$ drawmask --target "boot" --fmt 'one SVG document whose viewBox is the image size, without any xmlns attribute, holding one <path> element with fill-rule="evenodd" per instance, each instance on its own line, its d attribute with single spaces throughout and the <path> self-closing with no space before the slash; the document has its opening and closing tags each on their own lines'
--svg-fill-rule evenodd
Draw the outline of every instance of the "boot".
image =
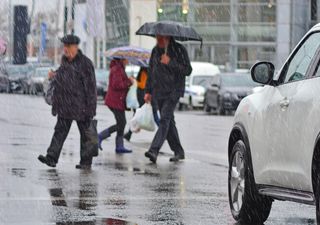
<svg viewBox="0 0 320 225">
<path fill-rule="evenodd" d="M 177 162 L 181 160 L 184 160 L 185 158 L 185 157 L 184 153 L 177 153 L 179 154 L 174 154 L 176 155 L 168 160 L 171 162 Z"/>
<path fill-rule="evenodd" d="M 124 135 L 124 139 L 125 139 L 130 142 L 131 137 L 132 135 L 132 131 L 130 130 Z"/>
<path fill-rule="evenodd" d="M 145 152 L 145 157 L 149 158 L 149 159 L 152 163 L 156 163 L 157 159 L 157 154 L 149 150 L 150 151 Z"/>
<path fill-rule="evenodd" d="M 52 159 L 46 156 L 40 155 L 39 154 L 38 159 L 39 161 L 45 164 L 50 167 L 56 167 L 56 162 Z"/>
<path fill-rule="evenodd" d="M 116 150 L 115 150 L 117 154 L 133 153 L 132 152 L 132 150 L 127 149 L 124 147 L 123 140 L 123 136 L 117 136 L 116 139 Z"/>
<path fill-rule="evenodd" d="M 106 129 L 104 130 L 98 134 L 98 139 L 99 143 L 98 141 L 98 146 L 100 150 L 103 150 L 102 145 L 101 145 L 103 140 L 109 138 L 110 136 L 110 134 L 109 129 Z"/>
</svg>

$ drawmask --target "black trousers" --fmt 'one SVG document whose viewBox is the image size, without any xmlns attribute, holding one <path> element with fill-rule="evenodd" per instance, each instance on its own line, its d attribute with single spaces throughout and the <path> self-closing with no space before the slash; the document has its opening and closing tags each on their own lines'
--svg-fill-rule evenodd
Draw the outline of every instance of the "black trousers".
<svg viewBox="0 0 320 225">
<path fill-rule="evenodd" d="M 157 131 L 153 140 L 149 151 L 153 152 L 157 154 L 158 154 L 160 149 L 165 141 L 166 140 L 167 140 L 171 150 L 175 152 L 175 154 L 184 153 L 184 150 L 182 146 L 179 138 L 178 131 L 175 124 L 174 113 L 175 108 L 179 100 L 179 98 L 172 98 L 168 97 L 170 98 L 161 99 L 157 99 L 157 105 L 160 112 L 160 123 Z"/>
<path fill-rule="evenodd" d="M 47 157 L 51 158 L 52 159 L 57 163 L 59 159 L 62 148 L 65 141 L 70 130 L 73 120 L 69 119 L 65 119 L 60 117 L 58 117 L 57 122 L 55 128 L 54 134 L 52 138 L 51 143 L 47 151 Z M 81 144 L 80 151 L 80 164 L 91 164 L 92 162 L 92 153 L 90 149 L 86 149 L 85 144 L 88 140 L 87 133 L 88 135 L 88 129 L 90 126 L 90 120 L 85 120 L 87 121 L 76 121 L 80 134 L 81 139 L 80 146 Z"/>
<path fill-rule="evenodd" d="M 116 124 L 108 128 L 109 129 L 109 133 L 111 134 L 115 132 L 117 132 L 117 137 L 123 137 L 124 133 L 125 125 L 126 127 L 126 122 L 125 111 L 123 111 L 115 109 L 110 108 L 110 109 L 114 115 L 116 122 Z"/>
</svg>

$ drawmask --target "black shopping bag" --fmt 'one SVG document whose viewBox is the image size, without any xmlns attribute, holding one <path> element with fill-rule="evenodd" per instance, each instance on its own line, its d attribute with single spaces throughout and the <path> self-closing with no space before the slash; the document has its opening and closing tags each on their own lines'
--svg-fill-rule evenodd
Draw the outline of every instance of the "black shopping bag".
<svg viewBox="0 0 320 225">
<path fill-rule="evenodd" d="M 97 157 L 99 152 L 98 149 L 99 145 L 97 127 L 97 120 L 93 120 L 95 119 L 91 120 L 90 125 L 86 132 L 87 132 L 87 138 L 86 147 L 93 157 Z"/>
</svg>

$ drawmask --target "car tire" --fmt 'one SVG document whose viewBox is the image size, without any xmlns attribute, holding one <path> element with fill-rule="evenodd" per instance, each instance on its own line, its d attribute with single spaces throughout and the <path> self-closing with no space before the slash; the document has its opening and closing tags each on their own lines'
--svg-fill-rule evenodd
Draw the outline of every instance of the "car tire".
<svg viewBox="0 0 320 225">
<path fill-rule="evenodd" d="M 229 204 L 233 218 L 238 222 L 248 224 L 263 224 L 267 219 L 270 213 L 272 205 L 272 201 L 270 198 L 263 196 L 258 193 L 256 188 L 252 171 L 252 167 L 249 158 L 249 153 L 245 144 L 241 139 L 234 144 L 229 160 L 228 183 Z"/>
</svg>

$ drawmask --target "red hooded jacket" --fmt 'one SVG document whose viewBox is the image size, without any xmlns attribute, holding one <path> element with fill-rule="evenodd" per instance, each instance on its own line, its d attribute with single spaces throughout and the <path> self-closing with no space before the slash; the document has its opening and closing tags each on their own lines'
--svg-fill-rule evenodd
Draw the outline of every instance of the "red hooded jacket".
<svg viewBox="0 0 320 225">
<path fill-rule="evenodd" d="M 112 60 L 110 66 L 110 72 L 108 89 L 107 94 L 105 100 L 105 104 L 112 109 L 120 110 L 124 111 L 126 108 L 126 98 L 129 88 L 132 84 L 130 80 L 127 76 L 125 72 L 125 68 L 121 62 L 122 61 L 116 60 Z"/>
</svg>

